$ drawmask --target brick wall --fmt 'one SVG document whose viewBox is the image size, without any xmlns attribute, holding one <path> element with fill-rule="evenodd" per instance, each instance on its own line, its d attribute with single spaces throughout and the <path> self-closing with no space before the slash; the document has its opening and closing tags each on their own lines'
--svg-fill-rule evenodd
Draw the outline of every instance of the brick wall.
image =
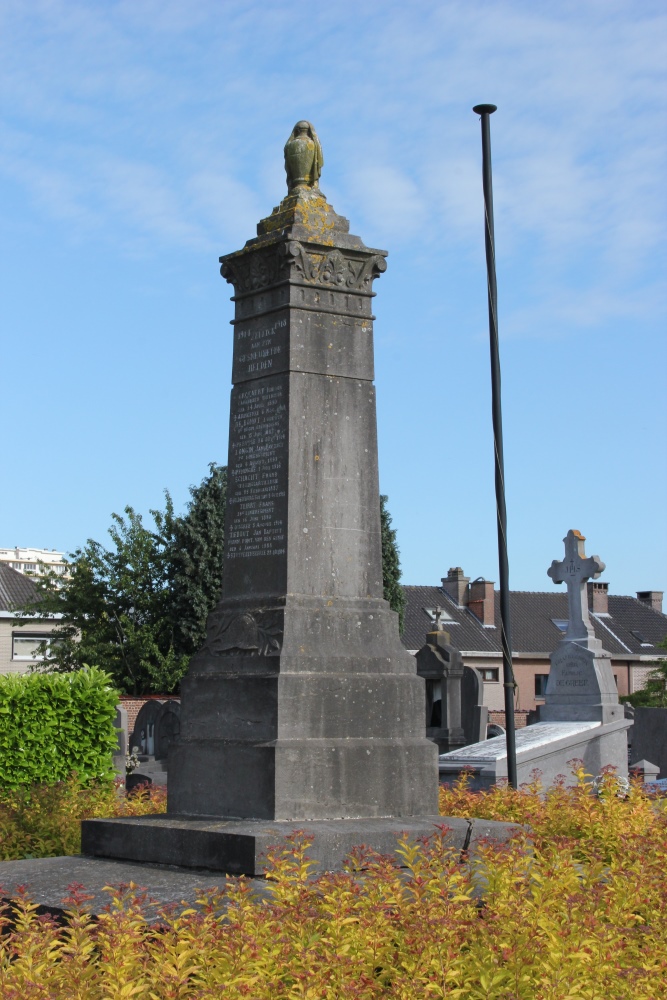
<svg viewBox="0 0 667 1000">
<path fill-rule="evenodd" d="M 489 712 L 489 722 L 506 728 L 505 723 L 506 716 L 504 711 L 500 710 L 493 710 Z M 518 710 L 514 712 L 515 729 L 526 727 L 527 721 L 528 711 Z"/>
<path fill-rule="evenodd" d="M 171 699 L 180 702 L 180 697 L 171 695 L 149 695 L 147 696 L 121 696 L 120 701 L 121 706 L 127 711 L 128 719 L 128 737 L 133 731 L 138 714 L 145 703 L 152 700 L 156 700 L 161 703 Z"/>
</svg>

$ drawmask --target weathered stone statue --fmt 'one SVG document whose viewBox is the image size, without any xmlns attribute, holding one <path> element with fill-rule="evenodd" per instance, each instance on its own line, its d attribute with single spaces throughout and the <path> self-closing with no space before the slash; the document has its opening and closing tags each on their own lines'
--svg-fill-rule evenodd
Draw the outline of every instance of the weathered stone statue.
<svg viewBox="0 0 667 1000">
<path fill-rule="evenodd" d="M 292 193 L 295 189 L 306 187 L 317 188 L 324 161 L 321 146 L 316 131 L 308 121 L 302 120 L 295 125 L 284 148 L 285 164 L 287 179 L 288 192 Z"/>
</svg>

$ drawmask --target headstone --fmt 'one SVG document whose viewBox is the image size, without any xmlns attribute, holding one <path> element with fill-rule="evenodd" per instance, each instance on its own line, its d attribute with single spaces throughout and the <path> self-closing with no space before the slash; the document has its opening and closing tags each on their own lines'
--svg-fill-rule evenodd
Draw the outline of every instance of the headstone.
<svg viewBox="0 0 667 1000">
<path fill-rule="evenodd" d="M 451 643 L 449 633 L 440 628 L 439 609 L 436 609 L 436 628 L 426 636 L 426 644 L 416 653 L 417 674 L 425 680 L 426 737 L 438 745 L 440 752 L 446 752 L 464 744 L 465 738 L 461 720 L 461 682 L 464 669 L 460 653 Z"/>
<path fill-rule="evenodd" d="M 126 769 L 127 738 L 128 730 L 128 715 L 126 709 L 121 705 L 116 706 L 116 714 L 114 720 L 114 726 L 117 731 L 117 745 L 113 753 L 113 762 L 114 768 L 118 774 L 124 777 Z"/>
<path fill-rule="evenodd" d="M 540 709 L 540 721 L 581 721 L 596 720 L 607 724 L 624 718 L 624 708 L 619 703 L 617 689 L 611 666 L 611 657 L 595 636 L 589 615 L 587 581 L 599 577 L 605 566 L 597 556 L 585 558 L 584 547 L 585 538 L 577 531 L 570 530 L 565 539 L 565 559 L 561 561 L 554 560 L 547 573 L 555 584 L 566 583 L 568 591 L 569 622 L 566 634 L 550 657 L 551 665 L 545 696 L 545 703 Z"/>
<path fill-rule="evenodd" d="M 417 674 L 425 680 L 426 736 L 437 744 L 441 753 L 450 751 L 485 738 L 488 710 L 483 704 L 483 682 L 479 673 L 473 668 L 464 666 L 459 650 L 451 644 L 451 636 L 440 624 L 441 608 L 435 608 L 435 627 L 426 637 L 426 644 L 416 653 Z"/>
<path fill-rule="evenodd" d="M 659 775 L 661 779 L 667 778 L 667 708 L 635 707 L 634 712 L 634 723 L 631 756 L 631 764 L 644 759 L 653 762 L 659 769 Z"/>
<path fill-rule="evenodd" d="M 553 562 L 547 573 L 556 584 L 567 582 L 569 614 L 568 631 L 551 657 L 551 668 L 539 722 L 515 732 L 518 783 L 529 782 L 535 769 L 541 772 L 542 783 L 547 786 L 561 776 L 568 782 L 574 782 L 569 760 L 581 758 L 588 773 L 597 776 L 604 766 L 612 765 L 620 777 L 627 777 L 627 731 L 633 722 L 625 719 L 623 707 L 619 703 L 609 655 L 595 636 L 589 616 L 586 584 L 589 577 L 598 577 L 605 567 L 597 556 L 585 558 L 583 535 L 571 529 L 565 539 L 565 560 Z M 473 768 L 472 788 L 484 788 L 507 776 L 506 736 L 498 736 L 439 757 L 440 779 L 450 780 L 458 776 L 464 768 Z"/>
<path fill-rule="evenodd" d="M 152 756 L 155 751 L 155 725 L 163 703 L 159 699 L 151 698 L 144 703 L 137 716 L 131 740 L 131 748 L 138 747 L 141 754 Z"/>
<path fill-rule="evenodd" d="M 399 638 L 397 618 L 383 598 L 371 303 L 374 280 L 386 270 L 385 252 L 367 248 L 327 202 L 318 185 L 323 156 L 315 130 L 308 122 L 298 122 L 285 147 L 288 194 L 242 249 L 221 258 L 223 276 L 235 287 L 234 352 L 229 445 L 226 538 L 222 599 L 209 617 L 206 638 L 181 685 L 181 735 L 170 751 L 168 813 L 161 822 L 161 838 L 150 832 L 151 858 L 146 857 L 142 822 L 92 821 L 83 823 L 84 853 L 116 852 L 115 856 L 151 860 L 178 855 L 186 866 L 190 852 L 185 827 L 197 817 L 220 818 L 219 861 L 220 869 L 239 870 L 239 856 L 253 840 L 247 823 L 269 821 L 284 831 L 305 825 L 324 839 L 337 836 L 345 821 L 366 844 L 365 819 L 397 832 L 408 817 L 428 834 L 437 822 L 437 749 L 424 735 L 424 686 Z M 242 821 L 245 832 L 232 836 L 228 825 Z"/>
<path fill-rule="evenodd" d="M 461 691 L 461 717 L 466 745 L 475 743 L 486 739 L 489 713 L 488 707 L 484 705 L 484 683 L 480 673 L 473 667 L 466 665 L 463 672 Z"/>
<path fill-rule="evenodd" d="M 180 703 L 172 699 L 162 704 L 155 721 L 155 760 L 167 760 L 170 746 L 177 740 L 180 732 Z"/>
<path fill-rule="evenodd" d="M 649 784 L 654 783 L 658 779 L 660 767 L 645 759 L 641 759 L 631 765 L 630 770 L 632 774 L 640 776 L 643 782 Z"/>
</svg>

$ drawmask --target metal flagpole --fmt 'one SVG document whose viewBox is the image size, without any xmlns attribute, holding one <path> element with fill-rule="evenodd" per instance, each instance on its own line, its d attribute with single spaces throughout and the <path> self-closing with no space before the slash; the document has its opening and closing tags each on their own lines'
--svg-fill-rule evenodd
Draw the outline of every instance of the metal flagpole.
<svg viewBox="0 0 667 1000">
<path fill-rule="evenodd" d="M 497 515 L 500 596 L 501 631 L 506 729 L 508 780 L 511 787 L 518 788 L 514 712 L 514 698 L 515 686 L 512 663 L 509 594 L 509 571 L 507 550 L 501 394 L 501 380 L 498 337 L 497 300 L 490 131 L 490 115 L 498 109 L 493 104 L 482 104 L 474 106 L 473 111 L 481 117 L 483 164 L 483 186 L 485 209 L 485 240 L 487 273 L 492 395 L 492 409 L 495 461 L 495 483 Z"/>
</svg>

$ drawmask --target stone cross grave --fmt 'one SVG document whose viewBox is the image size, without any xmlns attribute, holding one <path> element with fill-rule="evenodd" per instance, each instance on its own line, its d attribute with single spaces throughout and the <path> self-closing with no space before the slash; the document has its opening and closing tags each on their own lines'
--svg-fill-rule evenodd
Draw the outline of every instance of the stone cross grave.
<svg viewBox="0 0 667 1000">
<path fill-rule="evenodd" d="M 594 638 L 594 632 L 589 618 L 587 583 L 589 578 L 597 579 L 605 569 L 605 565 L 596 555 L 586 558 L 584 550 L 585 537 L 577 530 L 569 530 L 564 540 L 565 546 L 565 559 L 561 561 L 554 560 L 546 573 L 556 585 L 565 582 L 568 590 L 569 621 L 566 639 L 572 641 L 580 641 Z"/>
<path fill-rule="evenodd" d="M 539 771 L 543 785 L 547 787 L 563 777 L 567 783 L 574 783 L 570 761 L 581 758 L 588 774 L 598 775 L 604 766 L 613 765 L 620 776 L 627 776 L 627 730 L 630 725 L 619 702 L 611 665 L 611 658 L 595 635 L 588 608 L 586 580 L 599 576 L 606 566 L 597 556 L 585 557 L 584 537 L 579 531 L 570 530 L 565 539 L 565 558 L 561 561 L 554 560 L 547 572 L 555 584 L 567 582 L 569 614 L 568 630 L 550 657 L 551 665 L 544 705 L 540 707 L 538 723 L 516 731 L 517 774 L 520 783 L 530 781 L 534 769 Z M 471 787 L 477 789 L 487 788 L 507 777 L 507 749 L 505 736 L 499 736 L 439 756 L 440 779 L 453 780 L 465 769 L 472 769 Z"/>
<path fill-rule="evenodd" d="M 540 721 L 569 721 L 596 720 L 602 722 L 611 722 L 624 717 L 623 707 L 619 705 L 617 690 L 611 667 L 611 658 L 595 635 L 589 614 L 587 584 L 588 579 L 598 577 L 606 566 L 597 556 L 586 557 L 584 549 L 585 538 L 579 531 L 569 530 L 565 538 L 565 559 L 561 561 L 554 560 L 547 572 L 555 584 L 566 583 L 568 590 L 568 608 L 569 618 L 567 632 L 550 658 L 551 666 L 545 696 L 545 703 L 540 709 Z"/>
</svg>

